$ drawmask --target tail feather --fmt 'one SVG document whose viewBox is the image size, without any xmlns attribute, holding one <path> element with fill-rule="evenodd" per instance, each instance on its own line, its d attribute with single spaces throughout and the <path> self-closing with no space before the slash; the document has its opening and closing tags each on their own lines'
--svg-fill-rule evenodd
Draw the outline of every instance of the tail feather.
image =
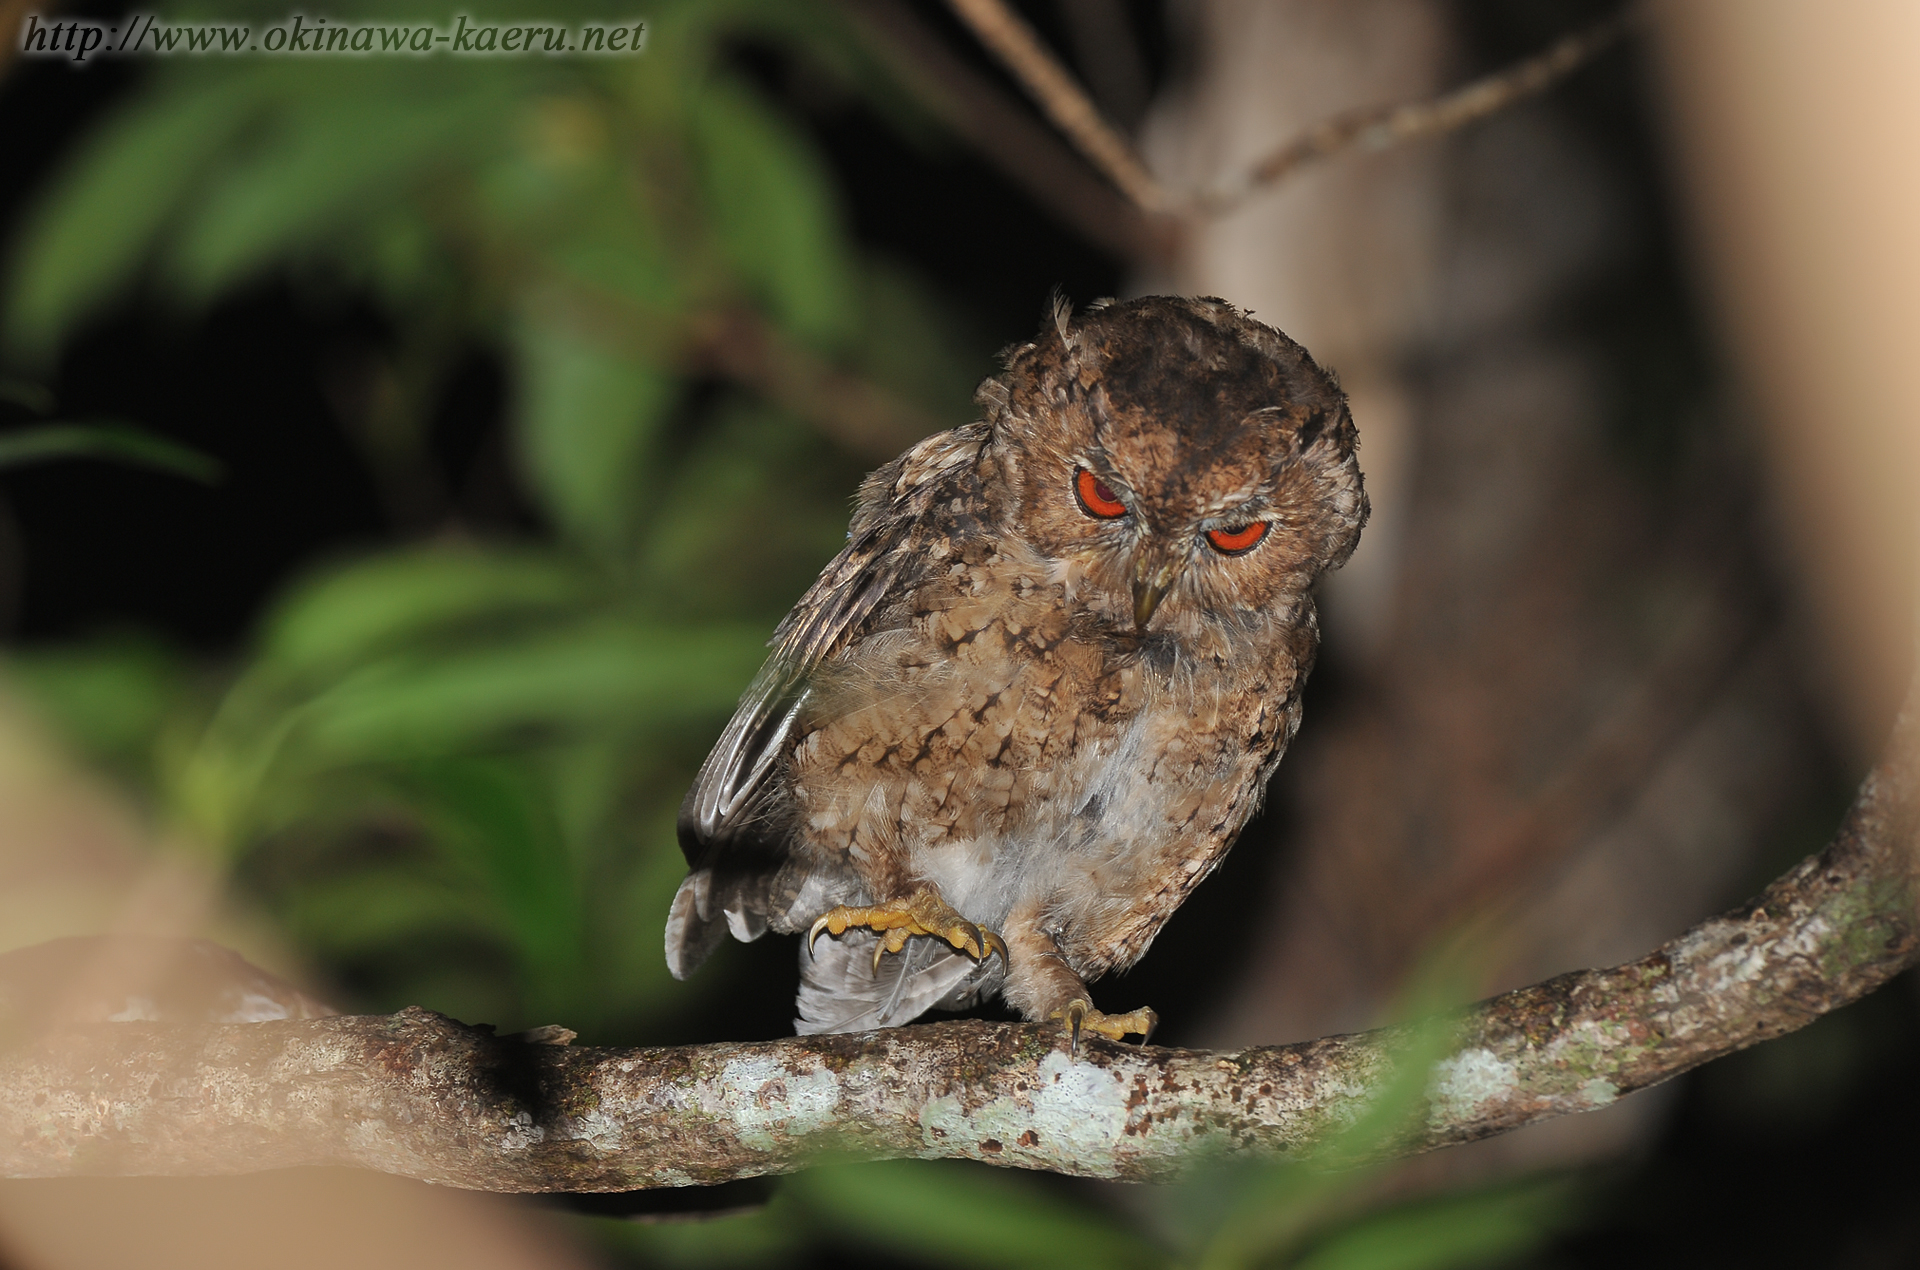
<svg viewBox="0 0 1920 1270">
<path fill-rule="evenodd" d="M 960 1008 L 972 1002 L 984 987 L 997 962 L 977 966 L 968 956 L 931 939 L 914 939 L 903 952 L 884 956 L 877 971 L 873 964 L 874 934 L 856 929 L 836 938 L 821 938 L 812 954 L 803 945 L 795 1031 L 802 1035 L 861 1031 L 904 1024 L 931 1008 Z"/>
<path fill-rule="evenodd" d="M 767 932 L 768 925 L 765 913 L 765 879 L 753 875 L 717 881 L 712 869 L 696 869 L 683 880 L 672 902 L 665 930 L 665 950 L 669 970 L 676 979 L 687 979 L 730 933 L 740 942 L 751 942 Z"/>
</svg>

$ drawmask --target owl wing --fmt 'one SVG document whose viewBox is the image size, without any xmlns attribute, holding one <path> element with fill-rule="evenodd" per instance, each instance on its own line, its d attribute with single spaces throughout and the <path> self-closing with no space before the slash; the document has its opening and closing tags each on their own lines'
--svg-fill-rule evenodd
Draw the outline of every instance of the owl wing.
<svg viewBox="0 0 1920 1270">
<path fill-rule="evenodd" d="M 692 871 L 677 892 L 667 927 L 667 963 L 676 977 L 685 978 L 716 947 L 725 931 L 746 942 L 766 932 L 767 887 L 787 855 L 786 824 L 791 795 L 782 778 L 783 761 L 792 746 L 795 725 L 807 703 L 812 676 L 823 663 L 886 622 L 888 600 L 911 588 L 928 569 L 926 514 L 952 476 L 973 464 L 988 436 L 987 424 L 977 423 L 929 437 L 864 481 L 846 544 L 774 633 L 773 650 L 703 765 L 679 812 L 678 835 Z"/>
</svg>

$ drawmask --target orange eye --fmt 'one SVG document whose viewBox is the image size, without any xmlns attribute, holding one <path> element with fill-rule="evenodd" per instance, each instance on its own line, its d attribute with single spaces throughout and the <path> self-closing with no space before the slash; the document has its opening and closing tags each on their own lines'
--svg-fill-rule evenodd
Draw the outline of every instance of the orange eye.
<svg viewBox="0 0 1920 1270">
<path fill-rule="evenodd" d="M 1118 498 L 1114 491 L 1087 469 L 1081 468 L 1077 473 L 1075 487 L 1079 502 L 1088 514 L 1101 519 L 1113 519 L 1126 515 L 1129 509 Z"/>
<path fill-rule="evenodd" d="M 1210 545 L 1218 552 L 1228 555 L 1242 554 L 1250 550 L 1262 540 L 1268 529 L 1268 522 L 1256 521 L 1234 529 L 1220 529 L 1208 531 L 1206 537 Z"/>
</svg>

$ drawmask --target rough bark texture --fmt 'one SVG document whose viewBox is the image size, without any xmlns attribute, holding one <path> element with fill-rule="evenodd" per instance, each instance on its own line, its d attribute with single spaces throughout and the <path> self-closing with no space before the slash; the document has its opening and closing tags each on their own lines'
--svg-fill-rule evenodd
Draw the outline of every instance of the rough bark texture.
<svg viewBox="0 0 1920 1270">
<path fill-rule="evenodd" d="M 1385 1085 L 1408 1034 L 1391 1029 L 1229 1054 L 1093 1043 L 1073 1057 L 1056 1028 L 956 1022 L 854 1035 L 668 1049 L 581 1049 L 492 1036 L 420 1009 L 396 1014 L 194 1028 L 138 1023 L 81 1026 L 0 1053 L 0 1172 L 12 1177 L 233 1173 L 300 1165 L 355 1165 L 452 1185 L 496 1191 L 605 1191 L 707 1183 L 793 1169 L 819 1157 L 955 1157 L 1083 1175 L 1150 1180 L 1227 1152 L 1298 1157 L 1355 1120 Z M 1717 1057 L 1791 1030 L 1870 991 L 1920 958 L 1916 884 L 1913 703 L 1886 761 L 1869 776 L 1833 843 L 1736 911 L 1705 922 L 1640 961 L 1566 976 L 1488 1000 L 1459 1016 L 1455 1043 L 1428 1075 L 1424 1108 L 1384 1150 L 1404 1154 L 1488 1136 L 1561 1114 L 1592 1109 Z"/>
</svg>

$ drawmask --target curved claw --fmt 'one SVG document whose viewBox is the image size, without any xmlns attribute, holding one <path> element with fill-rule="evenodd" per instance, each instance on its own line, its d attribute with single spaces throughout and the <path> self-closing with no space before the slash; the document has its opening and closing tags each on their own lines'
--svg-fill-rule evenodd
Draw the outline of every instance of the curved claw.
<svg viewBox="0 0 1920 1270">
<path fill-rule="evenodd" d="M 1087 1015 L 1091 1010 L 1091 1002 L 1084 998 L 1077 998 L 1066 1005 L 1062 1010 L 1054 1012 L 1050 1017 L 1056 1019 L 1064 1019 L 1068 1026 L 1070 1041 L 1070 1053 L 1077 1056 L 1079 1051 L 1082 1025 Z"/>
<path fill-rule="evenodd" d="M 1065 1007 L 1052 1013 L 1048 1018 L 1066 1021 L 1069 1030 L 1071 1052 L 1078 1055 L 1082 1032 L 1092 1032 L 1118 1042 L 1131 1033 L 1142 1035 L 1141 1045 L 1145 1045 L 1158 1024 L 1157 1014 L 1149 1008 L 1142 1007 L 1123 1015 L 1108 1015 L 1095 1010 L 1087 998 L 1081 997 L 1069 1002 Z"/>
<path fill-rule="evenodd" d="M 946 935 L 947 941 L 979 963 L 983 963 L 997 952 L 1005 963 L 1009 957 L 1006 945 L 999 935 L 985 926 L 975 923 L 969 923 L 964 926 L 957 927 Z"/>
<path fill-rule="evenodd" d="M 828 926 L 831 915 L 830 913 L 819 918 L 811 925 L 805 942 L 810 956 L 814 954 L 814 948 L 818 937 Z"/>
</svg>

